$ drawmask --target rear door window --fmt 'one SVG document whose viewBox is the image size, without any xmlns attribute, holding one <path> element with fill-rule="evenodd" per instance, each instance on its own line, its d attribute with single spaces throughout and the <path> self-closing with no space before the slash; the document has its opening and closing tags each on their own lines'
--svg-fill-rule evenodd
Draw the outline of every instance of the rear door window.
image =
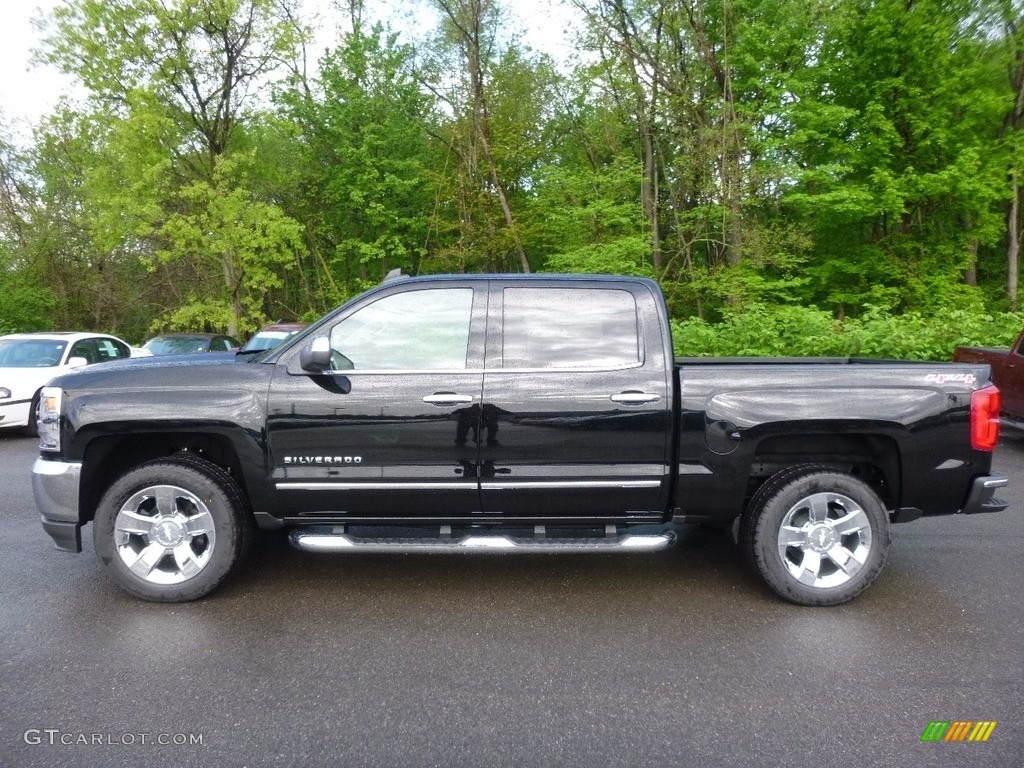
<svg viewBox="0 0 1024 768">
<path fill-rule="evenodd" d="M 619 289 L 577 288 L 516 287 L 503 289 L 502 367 L 506 369 L 602 369 L 631 367 L 643 362 L 643 353 L 636 301 L 629 291 Z"/>
<path fill-rule="evenodd" d="M 102 362 L 125 358 L 130 356 L 130 350 L 124 345 L 112 339 L 102 338 L 98 338 L 94 340 L 98 354 L 95 362 Z"/>
</svg>

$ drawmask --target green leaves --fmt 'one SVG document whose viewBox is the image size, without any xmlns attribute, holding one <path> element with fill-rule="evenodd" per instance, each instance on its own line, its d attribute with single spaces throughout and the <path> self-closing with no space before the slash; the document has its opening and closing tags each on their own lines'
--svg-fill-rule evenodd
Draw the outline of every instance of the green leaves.
<svg viewBox="0 0 1024 768">
<path fill-rule="evenodd" d="M 320 63 L 320 75 L 309 91 L 282 94 L 284 117 L 298 126 L 300 177 L 297 182 L 301 198 L 292 202 L 293 215 L 307 223 L 308 247 L 323 254 L 322 267 L 329 268 L 334 302 L 379 281 L 394 267 L 416 272 L 428 234 L 428 213 L 434 201 L 426 179 L 431 158 L 424 123 L 432 109 L 417 85 L 412 67 L 412 49 L 400 43 L 379 25 L 367 31 L 360 27 L 345 36 L 340 46 L 326 52 Z"/>
<path fill-rule="evenodd" d="M 167 215 L 156 233 L 165 245 L 156 252 L 156 262 L 190 261 L 201 284 L 205 275 L 220 275 L 219 288 L 207 284 L 208 295 L 202 302 L 211 305 L 211 317 L 223 316 L 219 307 L 228 307 L 231 313 L 225 326 L 232 335 L 254 332 L 265 320 L 262 298 L 267 292 L 283 286 L 281 272 L 291 267 L 301 244 L 301 227 L 274 205 L 253 199 L 239 173 L 241 162 L 253 160 L 237 154 L 230 160 L 224 159 L 218 164 L 212 181 L 196 180 L 181 188 L 175 198 L 182 204 Z M 172 324 L 181 324 L 183 318 L 197 316 L 193 313 L 171 310 Z M 196 299 L 190 299 L 185 306 L 196 303 Z"/>
<path fill-rule="evenodd" d="M 675 316 L 704 318 L 688 326 L 698 340 L 733 334 L 732 350 L 865 350 L 887 334 L 904 334 L 907 354 L 938 355 L 951 333 L 932 331 L 954 316 L 969 330 L 973 319 L 1013 305 L 1014 248 L 1019 248 L 1022 143 L 1024 118 L 1016 107 L 1024 85 L 1020 3 L 958 0 L 583 0 L 575 4 L 582 27 L 578 59 L 553 61 L 530 51 L 503 23 L 503 3 L 436 0 L 437 30 L 395 30 L 362 21 L 375 9 L 356 3 L 348 25 L 314 68 L 297 54 L 309 31 L 276 0 L 67 0 L 53 12 L 42 57 L 78 77 L 88 94 L 83 104 L 64 104 L 41 124 L 6 198 L 0 188 L 0 265 L 26 307 L 50 307 L 53 325 L 103 328 L 137 336 L 155 325 L 243 331 L 270 317 L 315 316 L 399 268 L 411 273 L 524 269 L 652 275 L 661 281 Z"/>
<path fill-rule="evenodd" d="M 1024 324 L 1024 313 L 985 314 L 959 310 L 928 316 L 916 312 L 894 315 L 870 306 L 862 317 L 837 321 L 830 313 L 812 307 L 751 305 L 738 312 L 729 312 L 720 323 L 711 324 L 696 318 L 671 322 L 676 355 L 684 356 L 794 356 L 798 357 L 851 356 L 898 359 L 948 361 L 957 345 L 1010 346 Z"/>
</svg>

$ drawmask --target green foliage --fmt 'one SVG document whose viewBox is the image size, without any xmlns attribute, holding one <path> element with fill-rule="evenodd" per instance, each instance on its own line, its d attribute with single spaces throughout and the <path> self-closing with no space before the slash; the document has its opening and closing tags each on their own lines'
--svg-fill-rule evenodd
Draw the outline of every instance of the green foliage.
<svg viewBox="0 0 1024 768">
<path fill-rule="evenodd" d="M 350 24 L 310 73 L 296 48 L 309 30 L 279 0 L 64 0 L 42 26 L 48 40 L 39 56 L 78 78 L 87 95 L 80 104 L 62 104 L 38 126 L 30 150 L 12 153 L 0 130 L 0 326 L 96 328 L 137 336 L 152 326 L 244 332 L 273 317 L 315 317 L 399 267 L 412 274 L 519 269 L 656 276 L 666 292 L 680 332 L 694 354 L 863 354 L 944 359 L 956 342 L 1004 340 L 1018 330 L 1019 318 L 996 311 L 1015 307 L 1010 207 L 1021 162 L 1024 26 L 1020 4 L 998 0 L 693 0 L 579 0 L 574 5 L 584 26 L 580 58 L 554 62 L 530 51 L 504 26 L 501 1 L 433 0 L 440 27 L 416 40 L 364 22 L 364 3 L 348 4 Z"/>
<path fill-rule="evenodd" d="M 621 238 L 603 245 L 585 245 L 568 252 L 554 255 L 549 257 L 544 271 L 563 273 L 603 274 L 626 275 L 651 278 L 655 277 L 653 269 L 648 260 L 649 245 L 643 236 L 634 236 Z"/>
<path fill-rule="evenodd" d="M 545 255 L 544 271 L 612 273 L 623 268 L 622 274 L 650 274 L 650 243 L 635 193 L 640 181 L 639 165 L 614 157 L 607 164 L 576 166 L 551 165 L 536 173 L 533 195 L 526 210 L 532 223 L 527 240 Z"/>
<path fill-rule="evenodd" d="M 915 312 L 895 316 L 872 310 L 858 320 L 850 321 L 852 326 L 848 331 L 856 339 L 854 354 L 871 357 L 884 357 L 901 359 L 950 360 L 954 347 L 963 345 L 980 346 L 1009 346 L 1024 327 L 1024 313 L 981 314 L 963 310 L 952 310 L 940 315 L 925 316 Z"/>
<path fill-rule="evenodd" d="M 672 321 L 675 353 L 685 356 L 841 356 L 850 354 L 850 345 L 841 325 L 829 313 L 809 307 L 793 306 L 772 307 L 761 304 L 754 304 L 740 311 L 728 312 L 720 323 L 711 324 L 697 318 Z"/>
<path fill-rule="evenodd" d="M 26 271 L 0 270 L 0 334 L 19 332 L 51 330 L 51 319 L 57 300 L 52 291 L 38 281 L 37 277 Z"/>
<path fill-rule="evenodd" d="M 931 315 L 948 302 L 947 295 L 972 265 L 977 249 L 998 245 L 1002 236 L 1003 203 L 1007 198 L 1006 170 L 997 134 L 1005 112 L 991 60 L 983 54 L 985 31 L 977 27 L 974 7 L 966 2 L 931 0 L 909 4 L 896 0 L 876 0 L 866 3 L 840 3 L 821 32 L 820 48 L 800 85 L 801 93 L 783 108 L 791 130 L 783 140 L 796 183 L 786 183 L 780 201 L 805 221 L 815 236 L 815 258 L 807 270 L 814 286 L 809 300 L 846 312 L 866 303 Z"/>
<path fill-rule="evenodd" d="M 830 313 L 811 307 L 789 306 L 769 306 L 758 304 L 728 314 L 720 323 L 711 324 L 697 318 L 671 321 L 676 354 L 683 356 L 791 356 L 804 357 L 827 356 L 857 356 L 893 359 L 949 361 L 956 346 L 1009 346 L 1024 327 L 1024 313 L 986 314 L 954 309 L 940 315 L 925 316 L 918 313 L 893 315 L 877 308 L 870 308 L 863 316 L 837 321 Z"/>
<path fill-rule="evenodd" d="M 303 199 L 293 208 L 295 217 L 306 222 L 310 248 L 322 256 L 321 268 L 330 269 L 329 303 L 379 282 L 393 267 L 415 272 L 428 239 L 427 215 L 433 200 L 425 181 L 429 159 L 427 137 L 422 124 L 431 107 L 419 88 L 411 68 L 412 50 L 378 25 L 367 31 L 357 25 L 354 31 L 345 35 L 339 47 L 328 51 L 320 61 L 320 74 L 314 89 L 304 93 L 283 93 L 281 99 L 285 117 L 298 125 L 301 177 L 297 184 Z"/>
<path fill-rule="evenodd" d="M 206 297 L 214 316 L 223 316 L 219 307 L 230 307 L 226 328 L 233 334 L 245 334 L 256 330 L 265 318 L 263 303 L 264 294 L 283 285 L 281 271 L 291 267 L 301 242 L 301 227 L 274 205 L 253 199 L 245 185 L 244 174 L 235 177 L 240 156 L 236 155 L 232 160 L 224 159 L 216 166 L 213 182 L 198 180 L 182 188 L 178 194 L 181 212 L 169 213 L 158 232 L 165 245 L 156 254 L 156 261 L 162 263 L 197 259 L 200 270 L 215 275 L 220 271 L 219 288 L 211 289 L 214 298 Z M 184 307 L 187 311 L 182 315 L 171 314 L 179 324 L 190 318 L 202 319 L 206 324 L 209 318 L 192 310 L 193 298 Z"/>
<path fill-rule="evenodd" d="M 166 313 L 166 315 L 155 319 L 149 327 L 149 332 L 154 334 L 168 331 L 187 332 L 219 332 L 230 325 L 234 319 L 234 308 L 226 303 L 197 298 L 194 294 L 190 294 L 181 306 Z M 242 331 L 243 335 L 257 329 L 253 326 L 248 326 Z"/>
</svg>

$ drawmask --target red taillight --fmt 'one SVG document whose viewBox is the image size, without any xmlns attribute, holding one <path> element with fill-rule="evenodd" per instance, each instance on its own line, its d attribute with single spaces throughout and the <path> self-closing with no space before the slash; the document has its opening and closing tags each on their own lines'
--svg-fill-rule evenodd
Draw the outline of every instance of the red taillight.
<svg viewBox="0 0 1024 768">
<path fill-rule="evenodd" d="M 971 404 L 971 445 L 974 450 L 993 451 L 998 441 L 999 433 L 1001 402 L 1000 391 L 992 385 L 972 393 Z"/>
</svg>

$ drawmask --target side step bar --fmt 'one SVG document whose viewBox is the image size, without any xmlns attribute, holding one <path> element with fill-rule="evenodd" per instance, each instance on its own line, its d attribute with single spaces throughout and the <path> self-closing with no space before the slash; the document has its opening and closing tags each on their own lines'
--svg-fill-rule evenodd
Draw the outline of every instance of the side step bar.
<svg viewBox="0 0 1024 768">
<path fill-rule="evenodd" d="M 450 529 L 440 528 L 440 536 L 405 538 L 379 537 L 375 538 L 354 536 L 345 532 L 344 526 L 311 526 L 293 530 L 289 535 L 290 543 L 298 549 L 311 552 L 346 553 L 370 552 L 419 553 L 486 552 L 559 553 L 626 551 L 654 551 L 666 549 L 676 543 L 676 534 L 670 530 L 653 534 L 617 534 L 613 525 L 609 526 L 604 537 L 567 537 L 547 536 L 543 526 L 538 526 L 533 537 L 501 534 L 472 534 L 455 538 L 450 535 Z"/>
</svg>

